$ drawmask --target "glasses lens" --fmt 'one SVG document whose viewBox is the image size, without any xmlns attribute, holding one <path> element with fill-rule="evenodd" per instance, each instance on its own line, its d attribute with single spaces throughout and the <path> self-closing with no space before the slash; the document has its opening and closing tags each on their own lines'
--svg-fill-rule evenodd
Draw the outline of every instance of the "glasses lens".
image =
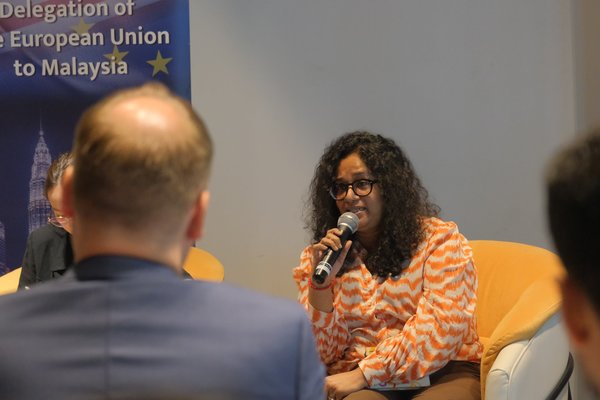
<svg viewBox="0 0 600 400">
<path fill-rule="evenodd" d="M 352 187 L 354 192 L 359 196 L 365 196 L 371 193 L 372 187 L 373 182 L 369 180 L 358 180 L 353 183 Z"/>
<path fill-rule="evenodd" d="M 56 217 L 49 217 L 48 220 L 49 223 L 57 227 L 63 227 L 63 224 L 69 221 L 71 219 L 70 218 L 62 216 Z"/>
<path fill-rule="evenodd" d="M 56 217 L 50 217 L 52 218 L 48 218 L 48 222 L 53 225 L 59 227 L 61 227 L 61 225 Z"/>
<path fill-rule="evenodd" d="M 346 194 L 347 190 L 347 185 L 342 183 L 335 183 L 331 186 L 330 191 L 330 193 L 332 197 L 336 200 L 340 200 L 344 198 Z"/>
</svg>

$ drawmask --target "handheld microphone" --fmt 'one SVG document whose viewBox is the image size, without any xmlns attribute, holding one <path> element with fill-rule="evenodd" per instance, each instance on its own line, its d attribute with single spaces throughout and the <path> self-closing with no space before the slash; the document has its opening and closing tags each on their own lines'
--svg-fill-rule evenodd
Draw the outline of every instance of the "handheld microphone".
<svg viewBox="0 0 600 400">
<path fill-rule="evenodd" d="M 313 273 L 312 280 L 318 284 L 320 284 L 324 282 L 333 269 L 333 265 L 342 251 L 347 240 L 357 231 L 359 220 L 355 214 L 351 212 L 347 212 L 339 216 L 337 228 L 341 230 L 340 240 L 342 246 L 339 250 L 335 251 L 331 249 L 327 249 L 324 254 L 322 259 L 318 264 Z"/>
</svg>

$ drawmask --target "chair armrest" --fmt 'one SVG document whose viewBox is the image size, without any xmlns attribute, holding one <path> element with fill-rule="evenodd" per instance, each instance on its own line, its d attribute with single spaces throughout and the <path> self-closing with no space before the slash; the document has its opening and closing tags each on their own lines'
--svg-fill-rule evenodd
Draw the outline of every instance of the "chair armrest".
<svg viewBox="0 0 600 400">
<path fill-rule="evenodd" d="M 542 326 L 530 340 L 521 340 L 508 345 L 501 350 L 491 368 L 486 381 L 485 400 L 532 399 L 545 399 L 553 390 L 556 384 L 560 381 L 569 359 L 569 348 L 567 339 L 560 322 L 560 314 L 556 313 Z"/>
<path fill-rule="evenodd" d="M 482 393 L 485 399 L 486 380 L 493 364 L 499 353 L 507 346 L 513 343 L 531 338 L 552 316 L 559 312 L 561 301 L 561 297 L 556 280 L 550 277 L 534 282 L 522 293 L 517 302 L 499 323 L 485 345 L 481 361 L 481 379 Z"/>
</svg>

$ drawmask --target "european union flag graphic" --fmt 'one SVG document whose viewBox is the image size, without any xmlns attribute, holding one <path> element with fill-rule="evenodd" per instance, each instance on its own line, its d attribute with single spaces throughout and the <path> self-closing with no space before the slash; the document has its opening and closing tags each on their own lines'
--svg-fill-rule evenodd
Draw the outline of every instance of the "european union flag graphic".
<svg viewBox="0 0 600 400">
<path fill-rule="evenodd" d="M 107 93 L 119 88 L 138 85 L 150 80 L 160 80 L 183 98 L 191 99 L 189 43 L 189 5 L 187 0 L 37 0 L 0 1 L 0 124 L 2 128 L 0 132 L 0 275 L 20 265 L 29 232 L 45 223 L 52 212 L 43 192 L 45 174 L 52 160 L 61 153 L 70 150 L 75 126 L 81 111 Z"/>
</svg>

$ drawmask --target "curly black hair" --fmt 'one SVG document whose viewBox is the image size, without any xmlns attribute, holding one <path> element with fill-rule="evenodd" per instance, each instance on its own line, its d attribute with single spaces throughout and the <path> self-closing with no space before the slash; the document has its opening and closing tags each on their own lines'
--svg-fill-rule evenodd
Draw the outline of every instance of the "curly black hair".
<svg viewBox="0 0 600 400">
<path fill-rule="evenodd" d="M 315 243 L 321 240 L 330 228 L 336 226 L 340 214 L 334 199 L 329 195 L 329 190 L 336 178 L 340 162 L 350 154 L 357 153 L 380 185 L 383 208 L 380 238 L 376 249 L 368 254 L 364 262 L 371 273 L 380 276 L 395 276 L 399 274 L 405 261 L 411 259 L 424 234 L 422 217 L 437 216 L 440 211 L 439 207 L 430 201 L 427 190 L 423 187 L 410 162 L 400 147 L 391 139 L 367 132 L 359 131 L 345 134 L 332 142 L 326 149 L 315 169 L 315 173 L 310 185 L 310 196 L 307 205 L 307 227 L 312 233 L 312 239 Z M 340 274 L 353 260 L 350 256 Z"/>
</svg>

